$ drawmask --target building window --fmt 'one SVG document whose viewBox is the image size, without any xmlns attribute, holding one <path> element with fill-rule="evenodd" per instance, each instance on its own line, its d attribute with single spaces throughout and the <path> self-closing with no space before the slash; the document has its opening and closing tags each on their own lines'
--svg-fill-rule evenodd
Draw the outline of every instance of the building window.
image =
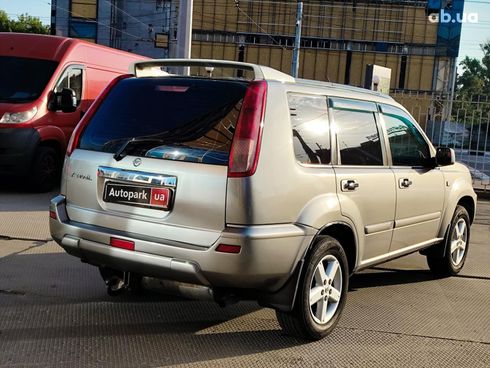
<svg viewBox="0 0 490 368">
<path fill-rule="evenodd" d="M 97 17 L 97 0 L 71 0 L 71 18 L 78 18 L 95 20 Z"/>
<path fill-rule="evenodd" d="M 97 0 L 71 0 L 70 5 L 70 15 L 69 36 L 71 37 L 83 39 L 90 42 L 96 42 L 97 34 Z"/>
<path fill-rule="evenodd" d="M 158 48 L 168 48 L 168 42 L 169 38 L 168 34 L 158 33 L 156 34 L 155 35 L 155 47 Z"/>
<path fill-rule="evenodd" d="M 70 27 L 69 36 L 71 37 L 84 39 L 91 40 L 96 40 L 97 28 L 95 22 L 75 21 L 70 21 Z"/>
</svg>

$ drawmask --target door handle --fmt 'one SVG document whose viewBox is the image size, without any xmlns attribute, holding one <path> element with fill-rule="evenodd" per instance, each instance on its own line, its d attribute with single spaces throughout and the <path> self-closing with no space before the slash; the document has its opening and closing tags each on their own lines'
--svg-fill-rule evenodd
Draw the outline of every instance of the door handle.
<svg viewBox="0 0 490 368">
<path fill-rule="evenodd" d="M 401 189 L 407 188 L 411 186 L 413 183 L 412 181 L 407 178 L 402 178 L 400 179 L 399 180 L 399 185 Z"/>
<path fill-rule="evenodd" d="M 352 191 L 357 190 L 355 189 L 359 187 L 359 183 L 355 180 L 351 179 L 346 179 L 341 181 L 341 190 L 344 191 Z"/>
</svg>

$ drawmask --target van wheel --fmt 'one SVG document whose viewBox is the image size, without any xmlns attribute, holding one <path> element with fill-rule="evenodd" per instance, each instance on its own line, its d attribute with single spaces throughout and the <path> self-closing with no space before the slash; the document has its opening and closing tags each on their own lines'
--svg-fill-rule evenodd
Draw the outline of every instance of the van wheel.
<svg viewBox="0 0 490 368">
<path fill-rule="evenodd" d="M 61 161 L 55 149 L 44 146 L 39 146 L 36 150 L 32 168 L 32 175 L 34 187 L 33 190 L 37 192 L 46 192 L 52 190 L 58 183 L 60 171 L 60 163 Z"/>
<path fill-rule="evenodd" d="M 437 254 L 436 252 L 432 252 L 427 255 L 427 262 L 430 269 L 434 274 L 440 277 L 447 277 L 455 275 L 459 273 L 463 267 L 467 256 L 469 246 L 470 234 L 470 220 L 467 210 L 462 206 L 458 205 L 453 216 L 450 227 L 446 235 L 442 245 L 445 246 L 445 250 L 444 255 Z"/>
<path fill-rule="evenodd" d="M 348 287 L 348 263 L 344 250 L 337 240 L 329 236 L 324 236 L 316 243 L 305 263 L 306 267 L 302 275 L 294 308 L 291 312 L 283 312 L 276 309 L 276 316 L 281 327 L 286 334 L 310 340 L 318 340 L 327 335 L 335 328 L 345 304 Z"/>
</svg>

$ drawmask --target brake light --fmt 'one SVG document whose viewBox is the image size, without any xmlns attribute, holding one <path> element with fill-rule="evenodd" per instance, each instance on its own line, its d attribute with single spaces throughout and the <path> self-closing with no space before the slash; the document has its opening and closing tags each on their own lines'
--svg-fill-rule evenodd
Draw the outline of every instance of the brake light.
<svg viewBox="0 0 490 368">
<path fill-rule="evenodd" d="M 56 220 L 57 220 L 57 216 L 56 212 L 51 210 L 52 211 L 49 211 L 50 218 Z"/>
<path fill-rule="evenodd" d="M 130 74 L 125 74 L 117 77 L 110 82 L 102 91 L 89 108 L 77 125 L 72 134 L 67 147 L 66 155 L 69 157 L 78 146 L 79 140 L 81 135 L 92 117 L 98 109 L 100 105 L 105 98 L 113 87 L 121 80 L 132 77 L 134 76 Z"/>
<path fill-rule="evenodd" d="M 240 253 L 241 247 L 242 246 L 236 245 L 231 245 L 223 244 L 219 244 L 217 248 L 216 249 L 217 252 L 229 253 L 236 254 Z"/>
<path fill-rule="evenodd" d="M 135 247 L 135 245 L 134 241 L 132 241 L 116 238 L 111 237 L 110 240 L 110 246 L 122 249 L 134 251 Z"/>
<path fill-rule="evenodd" d="M 249 84 L 243 102 L 232 144 L 230 154 L 228 172 L 228 177 L 244 177 L 253 175 L 255 173 L 258 161 L 263 125 L 263 120 L 266 102 L 267 85 L 266 81 L 254 81 Z"/>
</svg>

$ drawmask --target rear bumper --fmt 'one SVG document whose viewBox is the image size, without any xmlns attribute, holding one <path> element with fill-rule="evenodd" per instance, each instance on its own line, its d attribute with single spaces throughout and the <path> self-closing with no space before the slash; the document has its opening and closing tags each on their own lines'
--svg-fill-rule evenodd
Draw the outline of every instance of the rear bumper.
<svg viewBox="0 0 490 368">
<path fill-rule="evenodd" d="M 40 140 L 40 136 L 36 129 L 32 128 L 0 128 L 0 176 L 10 175 L 17 176 L 21 176 L 27 174 L 29 171 L 34 152 Z"/>
<path fill-rule="evenodd" d="M 71 222 L 66 214 L 65 197 L 59 196 L 52 200 L 50 209 L 56 213 L 57 219 L 50 219 L 50 228 L 53 239 L 69 253 L 93 265 L 110 267 L 122 271 L 136 272 L 143 275 L 209 286 L 213 288 L 229 288 L 252 289 L 267 292 L 275 292 L 285 284 L 292 274 L 314 236 L 314 229 L 293 224 L 269 225 L 241 227 L 227 227 L 221 234 L 220 238 L 209 248 L 198 247 L 188 244 L 176 245 L 170 239 L 168 244 L 143 240 L 132 234 L 124 234 L 117 231 L 92 225 Z M 110 236 L 135 241 L 135 251 L 130 251 L 109 246 Z M 217 253 L 216 248 L 219 244 L 241 245 L 240 254 Z"/>
</svg>

